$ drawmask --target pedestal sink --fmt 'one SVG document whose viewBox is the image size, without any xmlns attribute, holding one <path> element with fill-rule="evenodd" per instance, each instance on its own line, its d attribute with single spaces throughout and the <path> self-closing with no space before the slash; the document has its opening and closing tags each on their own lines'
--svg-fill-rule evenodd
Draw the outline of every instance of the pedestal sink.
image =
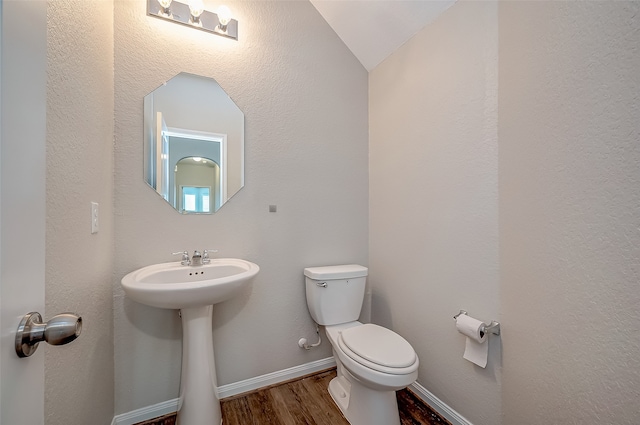
<svg viewBox="0 0 640 425">
<path fill-rule="evenodd" d="M 214 259 L 208 264 L 197 266 L 184 266 L 180 262 L 164 263 L 144 267 L 128 274 L 122 278 L 121 283 L 126 295 L 133 300 L 146 305 L 160 308 L 181 310 L 183 334 L 182 372 L 178 410 L 178 425 L 219 425 L 222 421 L 217 387 L 212 336 L 212 317 L 213 305 L 227 300 L 238 294 L 258 272 L 259 268 L 256 264 L 240 259 Z"/>
</svg>

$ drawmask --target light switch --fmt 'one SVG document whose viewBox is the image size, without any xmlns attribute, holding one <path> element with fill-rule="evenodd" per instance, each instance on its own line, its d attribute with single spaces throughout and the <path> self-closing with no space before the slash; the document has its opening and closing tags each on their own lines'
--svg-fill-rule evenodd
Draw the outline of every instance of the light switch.
<svg viewBox="0 0 640 425">
<path fill-rule="evenodd" d="M 94 234 L 98 232 L 99 228 L 99 211 L 98 207 L 99 207 L 98 203 L 94 202 L 91 202 L 91 233 Z"/>
</svg>

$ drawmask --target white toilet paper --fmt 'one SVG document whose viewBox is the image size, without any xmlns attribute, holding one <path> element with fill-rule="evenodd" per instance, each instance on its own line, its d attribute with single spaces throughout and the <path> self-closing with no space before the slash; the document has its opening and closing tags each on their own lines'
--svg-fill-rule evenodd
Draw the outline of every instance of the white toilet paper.
<svg viewBox="0 0 640 425">
<path fill-rule="evenodd" d="M 460 314 L 456 320 L 456 327 L 459 332 L 467 337 L 463 358 L 483 368 L 486 367 L 488 355 L 488 342 L 485 342 L 489 336 L 482 331 L 484 323 L 465 314 Z"/>
</svg>

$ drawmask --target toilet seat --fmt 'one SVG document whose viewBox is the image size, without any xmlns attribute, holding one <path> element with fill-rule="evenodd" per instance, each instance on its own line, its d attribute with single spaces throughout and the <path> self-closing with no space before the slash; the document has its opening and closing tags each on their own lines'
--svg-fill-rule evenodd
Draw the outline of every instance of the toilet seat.
<svg viewBox="0 0 640 425">
<path fill-rule="evenodd" d="M 345 329 L 339 333 L 338 344 L 341 350 L 351 359 L 364 366 L 380 372 L 396 375 L 403 375 L 415 372 L 417 368 L 417 357 L 411 345 L 402 337 L 389 329 L 373 324 L 366 324 Z"/>
</svg>

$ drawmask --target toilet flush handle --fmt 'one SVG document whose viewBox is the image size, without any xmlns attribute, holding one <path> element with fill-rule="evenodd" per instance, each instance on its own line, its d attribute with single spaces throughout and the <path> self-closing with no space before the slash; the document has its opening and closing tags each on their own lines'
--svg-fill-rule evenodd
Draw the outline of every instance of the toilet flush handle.
<svg viewBox="0 0 640 425">
<path fill-rule="evenodd" d="M 317 282 L 316 284 L 317 286 L 326 288 L 327 286 L 327 282 Z"/>
</svg>

